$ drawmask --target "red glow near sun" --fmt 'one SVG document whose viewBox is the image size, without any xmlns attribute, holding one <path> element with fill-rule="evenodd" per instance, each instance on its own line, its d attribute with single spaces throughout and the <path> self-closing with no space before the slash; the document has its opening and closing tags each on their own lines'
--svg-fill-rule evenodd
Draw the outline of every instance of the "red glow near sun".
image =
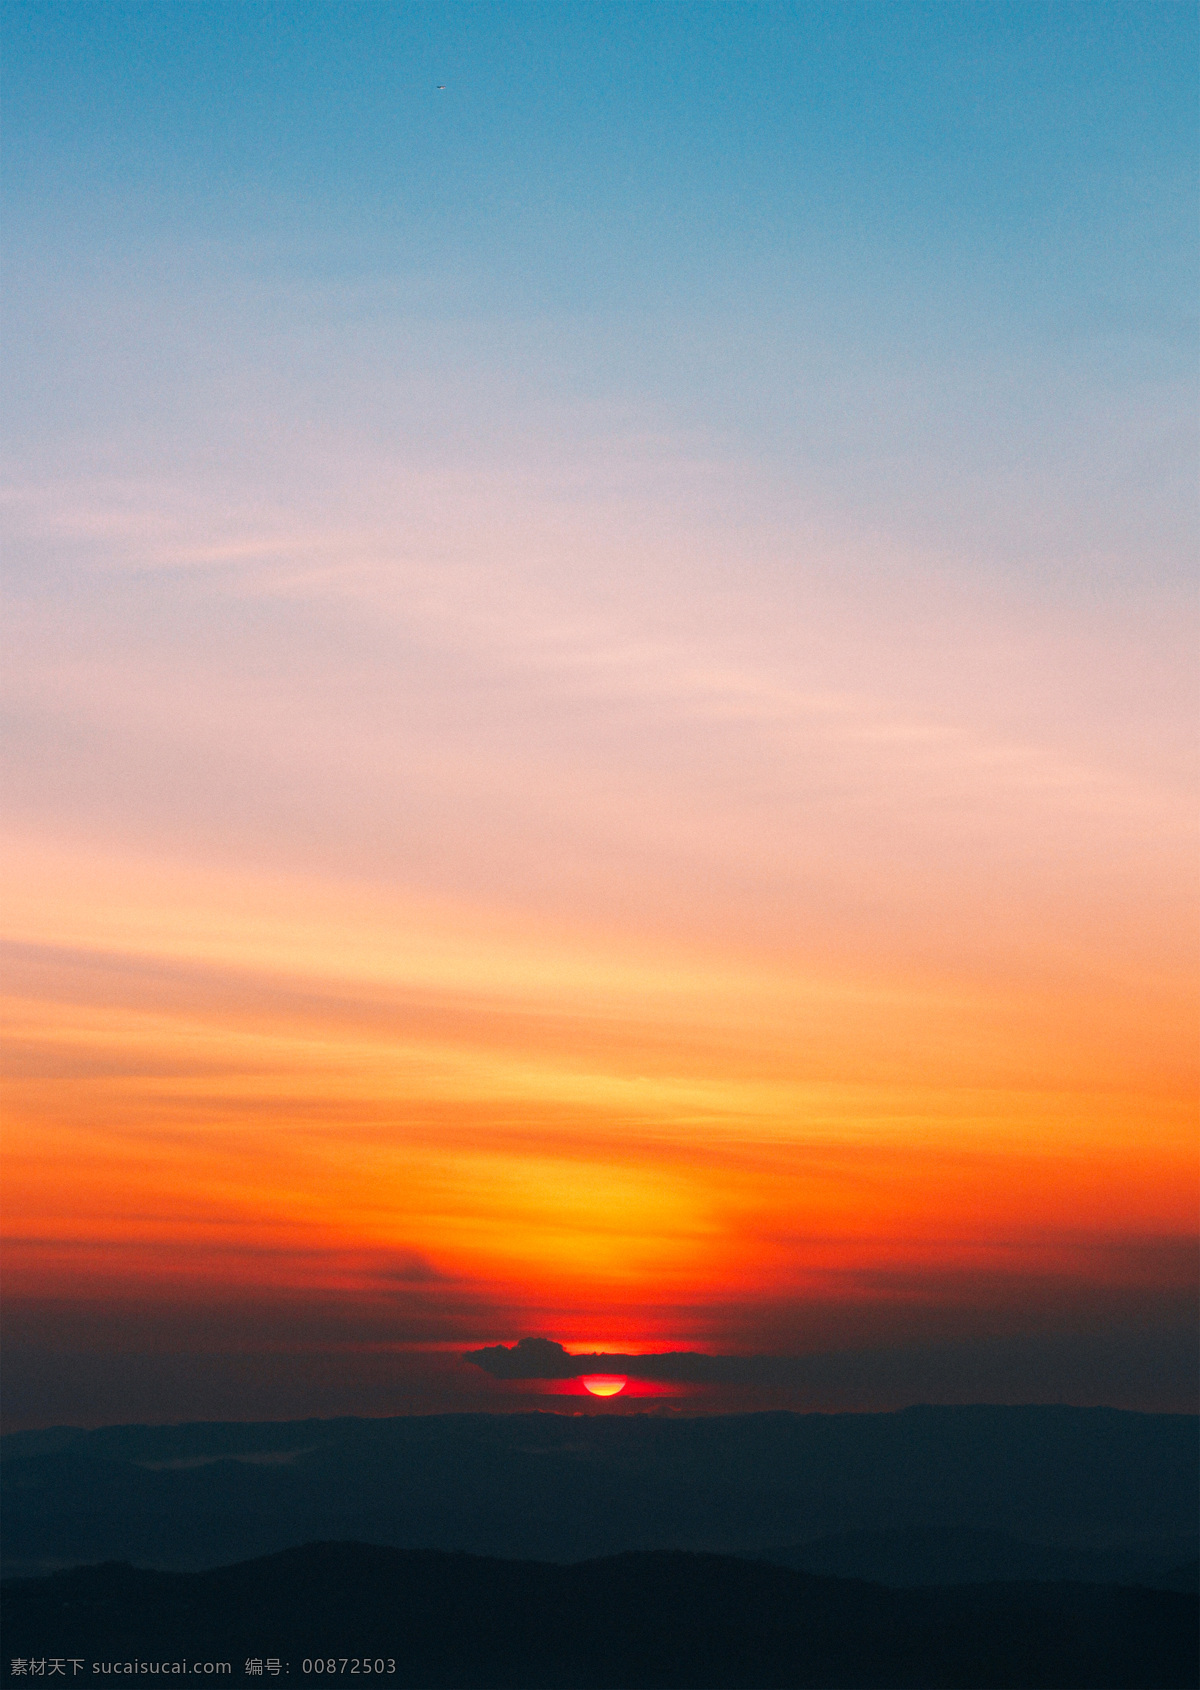
<svg viewBox="0 0 1200 1690">
<path fill-rule="evenodd" d="M 603 1375 L 582 1376 L 582 1384 L 590 1394 L 600 1397 L 609 1397 L 621 1393 L 627 1382 L 626 1376 Z"/>
</svg>

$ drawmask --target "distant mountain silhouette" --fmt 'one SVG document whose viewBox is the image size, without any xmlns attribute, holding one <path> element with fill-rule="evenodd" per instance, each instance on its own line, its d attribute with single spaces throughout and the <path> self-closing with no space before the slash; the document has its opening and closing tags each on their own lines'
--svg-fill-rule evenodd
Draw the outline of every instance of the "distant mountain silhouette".
<svg viewBox="0 0 1200 1690">
<path fill-rule="evenodd" d="M 983 1406 L 914 1408 L 891 1414 L 757 1414 L 711 1417 L 547 1413 L 111 1428 L 18 1433 L 1 1442 L 5 1571 L 25 1574 L 113 1558 L 177 1571 L 217 1566 L 322 1539 L 567 1562 L 637 1550 L 672 1549 L 755 1555 L 768 1551 L 815 1571 L 869 1576 L 897 1584 L 973 1578 L 1102 1577 L 1113 1582 L 1151 1579 L 1195 1556 L 1200 1467 L 1196 1418 L 1094 1409 Z"/>
<path fill-rule="evenodd" d="M 1198 1598 L 1180 1593 L 1076 1584 L 997 1584 L 899 1591 L 865 1583 L 816 1577 L 749 1560 L 672 1552 L 635 1554 L 565 1566 L 324 1542 L 213 1572 L 174 1575 L 110 1563 L 2 1585 L 6 1661 L 54 1656 L 92 1661 L 227 1660 L 241 1682 L 249 1660 L 280 1659 L 281 1677 L 313 1683 L 306 1658 L 395 1661 L 382 1683 L 428 1690 L 735 1690 L 923 1688 L 927 1690 L 1167 1690 L 1198 1685 Z"/>
</svg>

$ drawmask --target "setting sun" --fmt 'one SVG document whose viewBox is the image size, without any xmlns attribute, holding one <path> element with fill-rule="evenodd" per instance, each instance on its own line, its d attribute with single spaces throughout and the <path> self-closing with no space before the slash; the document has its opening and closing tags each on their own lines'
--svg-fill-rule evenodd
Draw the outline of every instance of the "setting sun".
<svg viewBox="0 0 1200 1690">
<path fill-rule="evenodd" d="M 590 1394 L 601 1397 L 610 1397 L 619 1394 L 628 1382 L 625 1376 L 602 1375 L 583 1376 L 582 1383 Z"/>
</svg>

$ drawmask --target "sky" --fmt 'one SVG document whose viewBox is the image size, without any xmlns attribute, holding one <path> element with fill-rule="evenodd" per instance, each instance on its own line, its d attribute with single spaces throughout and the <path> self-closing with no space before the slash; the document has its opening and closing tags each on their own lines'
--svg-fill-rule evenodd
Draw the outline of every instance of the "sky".
<svg viewBox="0 0 1200 1690">
<path fill-rule="evenodd" d="M 583 1406 L 596 1412 L 894 1408 L 913 1401 L 1076 1402 L 1173 1411 L 1196 1408 L 1196 1018 L 1195 731 L 1197 14 L 1190 4 L 373 4 L 5 3 L 5 559 L 6 1426 L 551 1407 L 578 1383 L 496 1375 L 462 1356 L 535 1336 L 578 1354 L 739 1357 Z"/>
</svg>

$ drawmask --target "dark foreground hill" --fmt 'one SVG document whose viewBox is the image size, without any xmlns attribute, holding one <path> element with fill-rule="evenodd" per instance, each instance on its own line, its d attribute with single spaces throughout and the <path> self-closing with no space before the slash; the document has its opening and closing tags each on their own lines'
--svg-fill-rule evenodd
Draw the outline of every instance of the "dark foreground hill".
<svg viewBox="0 0 1200 1690">
<path fill-rule="evenodd" d="M 27 1575 L 111 1558 L 173 1571 L 218 1566 L 322 1539 L 552 1561 L 584 1560 L 631 1550 L 678 1549 L 759 1556 L 773 1549 L 798 1570 L 916 1584 L 1037 1578 L 1119 1583 L 1156 1583 L 1195 1555 L 1200 1443 L 1195 1417 L 1074 1407 L 917 1407 L 890 1414 L 617 1415 L 545 1413 L 56 1430 L 15 1434 L 3 1441 L 4 1571 Z"/>
<path fill-rule="evenodd" d="M 204 1573 L 170 1574 L 111 1564 L 4 1583 L 5 1668 L 57 1658 L 95 1682 L 94 1663 L 188 1662 L 227 1662 L 239 1682 L 277 1660 L 279 1682 L 329 1677 L 312 1665 L 331 1662 L 337 1678 L 381 1674 L 387 1684 L 436 1690 L 633 1690 L 675 1686 L 680 1690 L 921 1687 L 1070 1690 L 1170 1689 L 1198 1684 L 1198 1602 L 1195 1596 L 1143 1589 L 1063 1584 L 999 1584 L 898 1591 L 855 1581 L 820 1578 L 749 1560 L 678 1553 L 633 1554 L 567 1566 L 326 1543 Z"/>
<path fill-rule="evenodd" d="M 1023 1541 L 1004 1533 L 958 1527 L 926 1527 L 828 1535 L 802 1544 L 765 1549 L 759 1558 L 801 1571 L 834 1577 L 864 1579 L 896 1588 L 1019 1580 L 1132 1585 L 1191 1592 L 1200 1589 L 1200 1565 L 1195 1557 L 1183 1558 L 1192 1545 L 1183 1539 L 1153 1554 L 1142 1548 L 1083 1548 Z"/>
</svg>

